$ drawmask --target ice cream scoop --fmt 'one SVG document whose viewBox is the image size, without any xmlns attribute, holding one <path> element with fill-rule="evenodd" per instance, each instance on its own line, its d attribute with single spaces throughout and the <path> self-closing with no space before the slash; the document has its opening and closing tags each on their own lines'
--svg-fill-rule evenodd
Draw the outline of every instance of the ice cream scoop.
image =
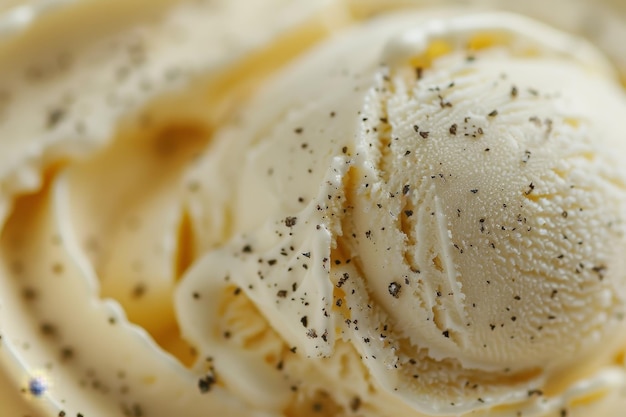
<svg viewBox="0 0 626 417">
<path fill-rule="evenodd" d="M 626 99 L 606 58 L 585 42 L 516 15 L 461 9 L 416 10 L 384 15 L 385 8 L 417 3 L 410 1 L 184 1 L 147 17 L 134 2 L 90 0 L 59 11 L 0 48 L 0 387 L 12 400 L 0 403 L 0 415 L 172 417 L 216 415 L 234 417 L 390 416 L 617 417 L 625 403 L 624 266 L 625 150 L 618 122 L 626 110 Z"/>
<path fill-rule="evenodd" d="M 619 353 L 624 343 L 624 214 L 626 210 L 626 174 L 620 161 L 626 149 L 617 121 L 626 111 L 626 100 L 607 62 L 588 44 L 528 20 L 503 13 L 456 16 L 418 13 L 375 20 L 338 36 L 279 73 L 237 117 L 237 123 L 218 133 L 214 150 L 191 175 L 203 192 L 191 200 L 196 224 L 215 224 L 211 217 L 225 192 L 220 184 L 230 183 L 222 210 L 229 212 L 231 241 L 203 256 L 181 283 L 176 303 L 183 334 L 211 360 L 214 371 L 245 400 L 278 413 L 290 404 L 290 390 L 297 386 L 300 396 L 310 397 L 350 372 L 337 360 L 336 351 L 354 350 L 339 357 L 357 357 L 366 369 L 364 387 L 338 386 L 329 392 L 329 401 L 346 414 L 357 397 L 366 407 L 365 415 L 406 415 L 444 415 L 463 415 L 485 409 L 491 415 L 566 415 L 577 400 L 615 393 L 625 380 Z M 274 333 L 273 344 L 254 345 L 245 312 L 238 315 L 227 297 L 244 294 L 259 312 L 249 326 L 257 328 L 260 315 Z M 382 402 L 366 390 L 394 398 Z M 255 399 L 280 398 L 269 405 Z"/>
</svg>

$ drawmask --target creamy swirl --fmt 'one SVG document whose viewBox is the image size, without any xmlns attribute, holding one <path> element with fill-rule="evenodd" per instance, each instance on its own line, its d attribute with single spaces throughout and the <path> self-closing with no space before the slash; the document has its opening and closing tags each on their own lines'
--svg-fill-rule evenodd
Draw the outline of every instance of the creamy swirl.
<svg viewBox="0 0 626 417">
<path fill-rule="evenodd" d="M 583 415 L 609 409 L 624 386 L 624 274 L 626 173 L 620 163 L 626 148 L 614 121 L 626 112 L 626 99 L 603 57 L 586 43 L 523 18 L 501 13 L 468 14 L 467 10 L 422 11 L 380 17 L 340 31 L 358 12 L 342 1 L 289 3 L 280 0 L 255 3 L 225 1 L 182 4 L 143 26 L 109 37 L 98 35 L 36 57 L 17 58 L 3 73 L 4 135 L 0 157 L 0 212 L 3 222 L 0 244 L 0 373 L 22 388 L 43 415 L 169 416 L 174 415 L 282 416 Z M 19 39 L 13 48 L 35 48 L 45 35 L 45 25 L 38 37 Z M 33 99 L 42 111 L 36 121 L 31 118 Z"/>
<path fill-rule="evenodd" d="M 338 378 L 354 380 L 337 361 L 336 350 L 350 344 L 369 371 L 370 390 L 397 398 L 393 403 L 411 407 L 420 415 L 450 415 L 497 407 L 503 415 L 565 413 L 573 400 L 614 390 L 623 384 L 623 369 L 614 359 L 624 338 L 613 335 L 623 332 L 624 283 L 622 276 L 624 174 L 616 157 L 623 147 L 621 135 L 609 127 L 626 105 L 607 63 L 586 44 L 523 19 L 500 13 L 441 19 L 431 16 L 390 17 L 351 31 L 287 69 L 255 98 L 234 127 L 226 129 L 218 140 L 228 144 L 213 154 L 195 176 L 209 194 L 218 194 L 216 177 L 235 178 L 229 205 L 234 240 L 206 256 L 180 286 L 178 304 L 184 334 L 214 358 L 218 374 L 227 374 L 233 387 L 254 387 L 253 391 L 241 391 L 244 398 L 278 398 L 279 383 L 263 384 L 270 372 L 258 373 L 254 363 L 279 364 L 286 381 L 293 381 L 311 396 Z M 225 307 L 211 301 L 233 291 L 247 295 L 287 345 L 254 355 L 254 347 L 226 324 L 219 326 Z M 406 413 L 362 391 L 343 386 L 333 391 L 334 406 L 347 411 L 356 397 L 379 415 Z M 308 369 L 303 379 L 286 347 L 315 360 L 319 372 L 337 369 L 328 381 Z M 210 301 L 189 303 L 195 293 Z M 207 197 L 205 212 L 216 201 Z M 212 336 L 202 329 L 219 328 Z"/>
</svg>

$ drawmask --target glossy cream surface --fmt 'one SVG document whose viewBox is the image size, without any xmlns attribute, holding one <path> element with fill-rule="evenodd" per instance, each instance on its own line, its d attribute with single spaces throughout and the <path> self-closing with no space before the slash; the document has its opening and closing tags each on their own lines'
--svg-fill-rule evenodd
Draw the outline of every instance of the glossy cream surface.
<svg viewBox="0 0 626 417">
<path fill-rule="evenodd" d="M 0 387 L 11 393 L 6 415 L 161 416 L 184 415 L 299 416 L 618 416 L 624 402 L 624 273 L 626 180 L 624 135 L 615 124 L 626 111 L 626 100 L 613 69 L 599 52 L 583 41 L 517 15 L 463 9 L 411 10 L 365 19 L 366 6 L 338 1 L 301 2 L 269 0 L 251 4 L 243 1 L 185 2 L 157 7 L 150 17 L 129 9 L 109 10 L 110 18 L 125 16 L 115 29 L 88 24 L 102 19 L 97 0 L 51 17 L 0 49 L 2 106 L 0 130 L 0 336 Z M 45 383 L 41 396 L 31 386 L 36 377 Z"/>
</svg>

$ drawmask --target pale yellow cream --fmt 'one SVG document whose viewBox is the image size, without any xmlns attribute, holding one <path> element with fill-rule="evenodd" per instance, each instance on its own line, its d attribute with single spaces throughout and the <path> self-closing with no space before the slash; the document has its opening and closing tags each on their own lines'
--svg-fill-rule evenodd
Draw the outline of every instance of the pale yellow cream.
<svg viewBox="0 0 626 417">
<path fill-rule="evenodd" d="M 626 112 L 626 100 L 610 64 L 589 44 L 519 16 L 462 9 L 409 11 L 365 19 L 380 4 L 333 1 L 187 1 L 120 29 L 97 27 L 100 9 L 77 5 L 8 43 L 0 53 L 0 221 L 0 391 L 10 393 L 1 413 L 49 416 L 334 416 L 620 416 L 626 382 L 624 311 L 626 180 L 624 135 L 616 124 Z M 40 396 L 30 384 L 37 376 L 46 383 Z M 132 16 L 122 9 L 109 15 Z"/>
</svg>

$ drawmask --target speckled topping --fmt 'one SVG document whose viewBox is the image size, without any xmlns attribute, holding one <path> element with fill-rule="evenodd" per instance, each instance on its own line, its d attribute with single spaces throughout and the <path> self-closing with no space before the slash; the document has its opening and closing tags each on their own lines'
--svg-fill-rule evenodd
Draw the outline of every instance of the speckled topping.
<svg viewBox="0 0 626 417">
<path fill-rule="evenodd" d="M 234 388 L 255 380 L 241 396 L 247 398 L 278 398 L 288 388 L 311 395 L 331 383 L 313 376 L 282 347 L 254 355 L 246 328 L 223 326 L 229 339 L 209 338 L 203 329 L 217 327 L 224 310 L 212 301 L 235 288 L 251 299 L 294 355 L 319 360 L 311 363 L 345 372 L 337 353 L 348 343 L 368 370 L 366 379 L 377 394 L 396 397 L 391 404 L 349 386 L 336 387 L 331 396 L 335 406 L 347 411 L 353 397 L 376 410 L 372 415 L 454 415 L 498 406 L 503 415 L 568 415 L 571 400 L 624 384 L 623 369 L 613 358 L 623 339 L 612 335 L 623 330 L 624 280 L 621 254 L 624 249 L 625 174 L 618 160 L 624 147 L 621 133 L 613 127 L 626 104 L 607 64 L 588 45 L 528 21 L 507 15 L 493 14 L 446 20 L 426 20 L 425 16 L 393 17 L 348 33 L 290 67 L 256 97 L 234 125 L 224 130 L 215 151 L 194 175 L 211 196 L 224 194 L 214 177 L 235 178 L 228 205 L 234 240 L 207 255 L 181 285 L 178 300 L 185 335 L 214 359 L 214 366 Z M 258 374 L 253 365 L 273 357 L 284 383 L 263 384 L 270 372 Z M 586 378 L 572 364 L 603 364 Z M 194 292 L 203 295 L 199 304 L 186 302 Z M 216 202 L 206 197 L 205 210 Z M 329 299 L 329 281 L 335 286 Z"/>
<path fill-rule="evenodd" d="M 624 271 L 626 188 L 623 135 L 616 123 L 626 112 L 626 100 L 608 63 L 588 44 L 515 15 L 449 9 L 386 15 L 345 29 L 360 14 L 357 4 L 340 1 L 298 2 L 191 1 L 112 36 L 89 30 L 73 44 L 33 34 L 0 51 L 0 98 L 2 102 L 0 137 L 0 372 L 19 395 L 43 416 L 207 416 L 458 416 L 547 417 L 618 416 L 609 408 L 624 384 Z M 101 17 L 84 12 L 68 19 L 96 22 Z"/>
</svg>

